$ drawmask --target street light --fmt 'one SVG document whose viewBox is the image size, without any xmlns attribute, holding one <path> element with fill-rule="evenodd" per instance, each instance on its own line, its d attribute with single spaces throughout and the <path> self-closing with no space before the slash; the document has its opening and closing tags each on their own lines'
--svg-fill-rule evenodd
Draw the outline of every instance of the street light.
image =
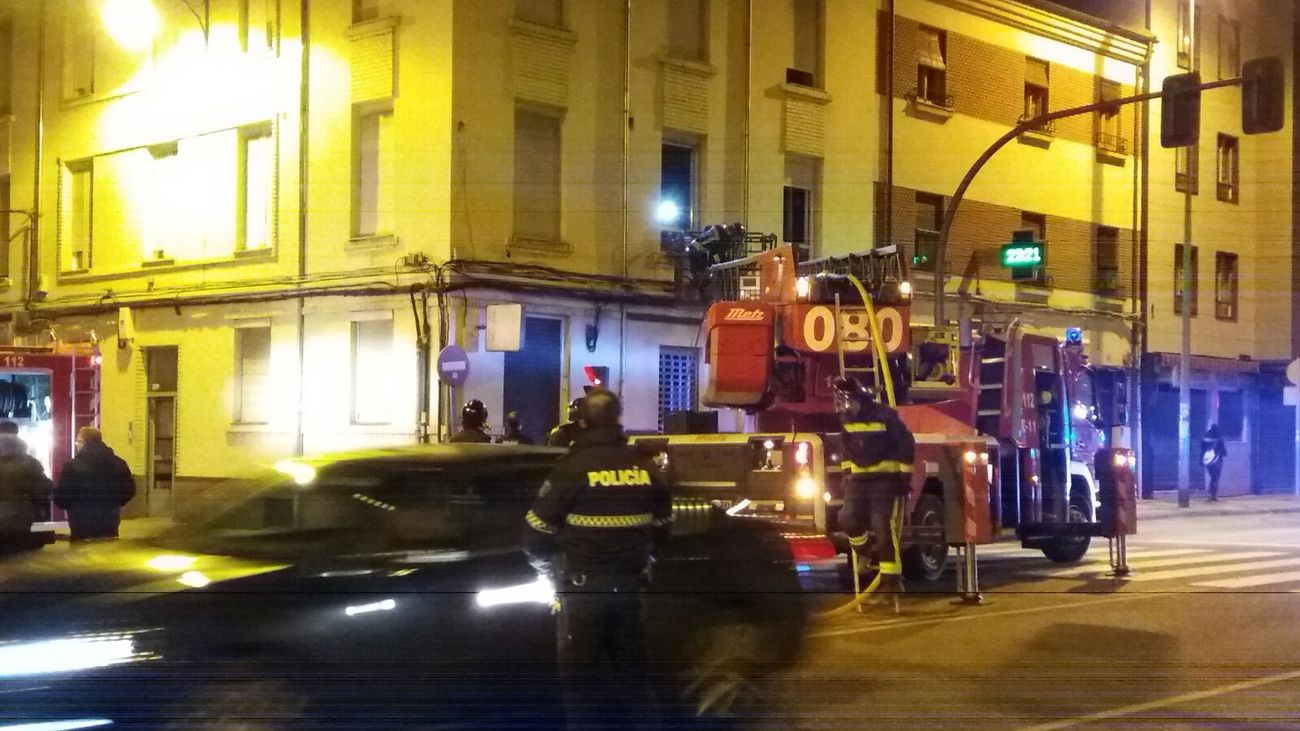
<svg viewBox="0 0 1300 731">
<path fill-rule="evenodd" d="M 120 46 L 129 51 L 142 51 L 148 48 L 161 27 L 161 20 L 156 9 L 149 0 L 106 0 L 101 9 L 101 18 L 110 37 Z"/>
<path fill-rule="evenodd" d="M 663 225 L 675 225 L 678 221 L 681 214 L 680 208 L 677 203 L 671 200 L 664 200 L 659 203 L 656 212 L 658 221 Z"/>
<path fill-rule="evenodd" d="M 125 49 L 132 51 L 146 50 L 161 29 L 161 19 L 151 0 L 106 0 L 101 7 L 101 17 L 111 38 Z M 210 28 L 210 0 L 180 0 L 199 25 L 206 45 Z M 198 6 L 200 1 L 202 9 L 201 15 Z"/>
</svg>

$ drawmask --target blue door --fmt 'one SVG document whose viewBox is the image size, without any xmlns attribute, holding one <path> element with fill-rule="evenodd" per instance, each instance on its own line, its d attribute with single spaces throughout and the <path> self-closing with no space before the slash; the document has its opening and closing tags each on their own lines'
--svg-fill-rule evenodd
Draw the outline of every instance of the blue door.
<svg viewBox="0 0 1300 731">
<path fill-rule="evenodd" d="M 506 414 L 514 410 L 519 414 L 523 432 L 537 444 L 543 444 L 550 429 L 558 423 L 563 340 L 563 323 L 559 319 L 540 317 L 526 317 L 522 350 L 505 353 L 504 384 L 504 413 L 492 416 L 493 425 L 504 426 Z"/>
</svg>

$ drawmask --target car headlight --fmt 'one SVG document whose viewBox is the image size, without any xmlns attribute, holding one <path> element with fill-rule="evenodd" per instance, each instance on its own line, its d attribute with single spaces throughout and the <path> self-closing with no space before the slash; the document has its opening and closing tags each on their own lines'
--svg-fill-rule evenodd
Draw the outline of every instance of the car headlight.
<svg viewBox="0 0 1300 731">
<path fill-rule="evenodd" d="M 21 677 L 77 671 L 128 662 L 136 658 L 134 640 L 128 635 L 107 635 L 69 638 L 14 644 L 0 647 L 0 677 Z"/>
</svg>

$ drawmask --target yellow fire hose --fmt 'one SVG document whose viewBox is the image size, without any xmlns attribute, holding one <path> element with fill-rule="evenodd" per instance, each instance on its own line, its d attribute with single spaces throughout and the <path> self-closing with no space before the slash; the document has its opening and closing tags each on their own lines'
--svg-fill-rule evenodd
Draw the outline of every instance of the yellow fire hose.
<svg viewBox="0 0 1300 731">
<path fill-rule="evenodd" d="M 875 350 L 888 402 L 891 408 L 896 408 L 897 404 L 892 382 L 892 377 L 879 325 L 871 298 L 860 280 L 849 273 L 848 278 L 860 295 L 867 313 L 872 342 Z M 854 598 L 846 604 L 815 616 L 820 621 L 844 615 L 858 608 L 878 590 L 884 575 L 880 570 L 865 589 L 860 586 L 861 579 L 858 552 L 851 546 L 849 552 L 854 585 Z M 901 560 L 900 537 L 903 507 L 903 498 L 895 498 L 890 523 L 891 538 L 895 556 Z"/>
</svg>

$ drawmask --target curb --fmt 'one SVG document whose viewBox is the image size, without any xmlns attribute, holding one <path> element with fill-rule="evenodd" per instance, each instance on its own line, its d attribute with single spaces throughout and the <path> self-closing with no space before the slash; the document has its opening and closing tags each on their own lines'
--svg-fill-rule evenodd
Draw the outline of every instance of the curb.
<svg viewBox="0 0 1300 731">
<path fill-rule="evenodd" d="M 1207 508 L 1203 499 L 1198 503 L 1194 502 L 1189 508 L 1183 509 L 1179 508 L 1175 505 L 1144 514 L 1141 501 L 1138 505 L 1138 520 L 1162 520 L 1194 515 L 1198 517 L 1216 517 L 1300 513 L 1300 505 L 1263 508 L 1225 509 L 1217 507 Z"/>
</svg>

